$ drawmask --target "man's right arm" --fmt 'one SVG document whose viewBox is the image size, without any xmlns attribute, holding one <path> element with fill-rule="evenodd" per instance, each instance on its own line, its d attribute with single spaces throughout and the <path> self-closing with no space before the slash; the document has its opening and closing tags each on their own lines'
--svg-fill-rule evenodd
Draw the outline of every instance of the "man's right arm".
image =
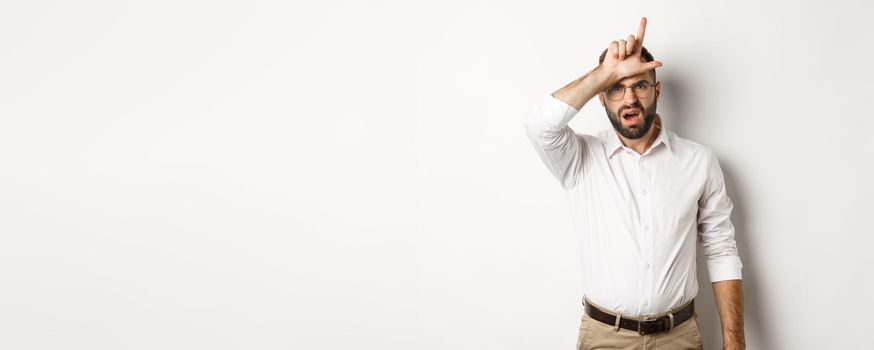
<svg viewBox="0 0 874 350">
<path fill-rule="evenodd" d="M 636 75 L 661 66 L 661 61 L 642 62 L 641 56 L 647 18 L 641 18 L 637 36 L 630 35 L 624 40 L 613 41 L 608 48 L 603 62 L 583 76 L 551 94 L 544 96 L 543 100 L 527 117 L 524 123 L 528 136 L 540 156 L 565 189 L 575 186 L 585 169 L 584 161 L 588 155 L 584 140 L 573 132 L 567 124 L 587 102 L 600 92 L 605 90 L 625 77 Z"/>
<path fill-rule="evenodd" d="M 552 94 L 544 96 L 540 104 L 528 114 L 524 124 L 527 134 L 539 156 L 565 189 L 573 188 L 583 174 L 585 159 L 588 153 L 584 141 L 567 125 L 583 106 L 588 101 L 598 94 L 610 80 L 602 70 L 596 68 Z"/>
<path fill-rule="evenodd" d="M 615 78 L 610 77 L 608 73 L 600 65 L 579 78 L 575 80 L 558 90 L 552 93 L 553 96 L 571 106 L 578 111 L 590 100 L 602 91 L 606 90 Z"/>
</svg>

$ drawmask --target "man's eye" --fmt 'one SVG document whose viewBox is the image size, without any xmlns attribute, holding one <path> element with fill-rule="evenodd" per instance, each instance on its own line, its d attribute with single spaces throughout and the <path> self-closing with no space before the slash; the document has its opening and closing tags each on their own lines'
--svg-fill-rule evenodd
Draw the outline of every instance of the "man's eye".
<svg viewBox="0 0 874 350">
<path fill-rule="evenodd" d="M 646 89 L 648 87 L 647 84 L 643 83 L 637 83 L 639 84 L 635 84 L 634 87 L 636 89 Z"/>
<path fill-rule="evenodd" d="M 625 89 L 622 89 L 624 88 L 617 86 L 615 86 L 610 88 L 610 92 L 618 92 Z"/>
</svg>

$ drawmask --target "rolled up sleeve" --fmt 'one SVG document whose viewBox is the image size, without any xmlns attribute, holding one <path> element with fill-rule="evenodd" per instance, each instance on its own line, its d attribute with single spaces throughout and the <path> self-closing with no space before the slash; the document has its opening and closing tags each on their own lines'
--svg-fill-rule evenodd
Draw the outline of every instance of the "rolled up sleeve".
<svg viewBox="0 0 874 350">
<path fill-rule="evenodd" d="M 535 108 L 528 113 L 523 123 L 529 139 L 538 155 L 565 190 L 570 189 L 576 186 L 584 170 L 584 163 L 587 152 L 585 141 L 568 126 L 569 121 L 579 112 L 573 107 L 549 94 L 545 94 Z"/>
<path fill-rule="evenodd" d="M 733 208 L 733 204 L 727 194 L 723 174 L 717 158 L 714 152 L 710 149 L 708 177 L 703 193 L 699 200 L 698 227 L 699 241 L 702 246 L 711 282 L 726 280 L 741 279 L 742 264 L 734 238 L 735 230 L 730 217 Z"/>
</svg>

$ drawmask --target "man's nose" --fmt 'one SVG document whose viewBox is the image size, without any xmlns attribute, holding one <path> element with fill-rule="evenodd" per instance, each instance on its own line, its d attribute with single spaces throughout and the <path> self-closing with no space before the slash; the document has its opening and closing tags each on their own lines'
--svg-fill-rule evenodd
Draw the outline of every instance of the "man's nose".
<svg viewBox="0 0 874 350">
<path fill-rule="evenodd" d="M 622 101 L 627 105 L 633 105 L 636 101 L 637 103 L 638 99 L 632 87 L 626 87 L 625 90 Z"/>
</svg>

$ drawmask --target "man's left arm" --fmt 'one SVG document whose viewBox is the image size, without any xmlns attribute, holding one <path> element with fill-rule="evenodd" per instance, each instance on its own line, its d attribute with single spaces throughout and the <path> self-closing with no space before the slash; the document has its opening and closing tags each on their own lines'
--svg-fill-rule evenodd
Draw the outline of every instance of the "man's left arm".
<svg viewBox="0 0 874 350">
<path fill-rule="evenodd" d="M 743 301 L 742 280 L 723 280 L 725 281 L 714 282 L 713 287 L 717 306 L 722 326 L 724 343 L 724 349 L 745 349 L 745 340 L 743 320 Z"/>
<path fill-rule="evenodd" d="M 702 246 L 711 281 L 713 283 L 714 293 L 723 331 L 724 349 L 745 349 L 745 340 L 743 322 L 743 298 L 741 278 L 742 265 L 734 238 L 735 230 L 730 218 L 733 205 L 726 192 L 723 174 L 715 154 L 711 149 L 708 164 L 708 176 L 704 190 L 699 200 L 698 227 L 699 241 Z"/>
</svg>

